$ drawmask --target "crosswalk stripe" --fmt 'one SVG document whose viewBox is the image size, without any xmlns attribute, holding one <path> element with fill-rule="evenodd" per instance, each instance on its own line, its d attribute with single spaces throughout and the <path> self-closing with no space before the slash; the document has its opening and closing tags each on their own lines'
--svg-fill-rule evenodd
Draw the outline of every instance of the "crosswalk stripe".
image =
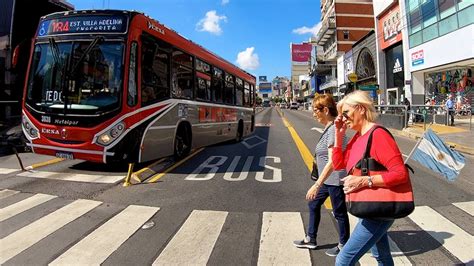
<svg viewBox="0 0 474 266">
<path fill-rule="evenodd" d="M 20 192 L 18 191 L 17 191 L 6 189 L 4 189 L 0 191 L 0 199 L 3 199 L 16 194 Z"/>
<path fill-rule="evenodd" d="M 101 202 L 89 200 L 77 200 L 61 208 L 11 234 L 0 240 L 0 264 L 2 264 L 41 240 L 65 225 L 83 215 L 101 204 Z"/>
<path fill-rule="evenodd" d="M 18 174 L 18 176 L 34 178 L 50 179 L 66 181 L 84 182 L 99 183 L 110 183 L 114 184 L 124 179 L 124 176 L 111 176 L 101 175 L 69 173 L 68 174 L 56 172 L 42 171 L 36 171 L 32 170 L 34 171 L 29 171 Z"/>
<path fill-rule="evenodd" d="M 55 196 L 44 194 L 36 194 L 32 196 L 21 201 L 11 205 L 2 209 L 0 209 L 0 222 L 8 219 L 27 210 L 53 199 L 57 197 Z"/>
<path fill-rule="evenodd" d="M 390 237 L 388 237 L 392 256 L 395 265 L 412 265 L 412 264 L 396 244 Z M 376 259 L 372 257 L 370 250 L 368 252 L 363 255 L 359 261 L 360 265 L 376 265 L 377 263 Z M 351 235 L 358 222 L 358 218 L 348 213 L 349 217 L 350 225 L 350 229 Z"/>
<path fill-rule="evenodd" d="M 160 255 L 154 262 L 153 265 L 185 265 L 189 264 L 198 265 L 206 265 L 219 235 L 225 222 L 228 212 L 216 211 L 206 211 L 194 210 Z"/>
<path fill-rule="evenodd" d="M 474 258 L 472 254 L 472 249 L 474 246 L 474 237 L 469 234 L 428 206 L 419 206 L 415 208 L 415 211 L 408 217 L 421 228 L 428 233 L 435 239 L 445 248 L 464 263 L 471 262 Z"/>
<path fill-rule="evenodd" d="M 64 253 L 49 265 L 98 265 L 102 263 L 124 242 L 132 235 L 160 209 L 156 207 L 152 207 L 131 205 L 125 209 L 97 229 L 75 245 Z"/>
<path fill-rule="evenodd" d="M 19 171 L 22 169 L 14 169 L 4 168 L 0 168 L 0 174 L 8 174 Z"/>
<path fill-rule="evenodd" d="M 453 205 L 454 205 L 460 209 L 464 211 L 472 216 L 474 216 L 474 201 L 471 201 L 467 202 L 463 202 L 453 203 Z"/>
<path fill-rule="evenodd" d="M 293 242 L 297 236 L 305 237 L 304 227 L 300 213 L 296 212 L 265 212 L 263 213 L 259 252 L 258 259 L 258 265 L 311 265 L 311 261 L 309 251 L 306 249 L 300 249 L 293 246 Z"/>
</svg>

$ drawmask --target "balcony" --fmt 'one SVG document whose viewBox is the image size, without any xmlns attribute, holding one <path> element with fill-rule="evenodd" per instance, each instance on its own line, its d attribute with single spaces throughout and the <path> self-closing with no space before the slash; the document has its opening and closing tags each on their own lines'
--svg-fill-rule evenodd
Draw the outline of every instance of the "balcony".
<svg viewBox="0 0 474 266">
<path fill-rule="evenodd" d="M 328 17 L 324 22 L 323 20 L 322 25 L 316 37 L 318 43 L 317 44 L 321 46 L 325 46 L 324 45 L 331 37 L 333 35 L 336 33 L 336 21 L 335 17 Z"/>
<path fill-rule="evenodd" d="M 337 80 L 333 78 L 329 79 L 327 81 L 320 85 L 320 89 L 321 91 L 330 89 L 338 86 Z"/>
<path fill-rule="evenodd" d="M 324 57 L 325 61 L 331 61 L 336 60 L 337 52 L 337 41 L 334 41 L 328 48 L 324 50 Z"/>
</svg>

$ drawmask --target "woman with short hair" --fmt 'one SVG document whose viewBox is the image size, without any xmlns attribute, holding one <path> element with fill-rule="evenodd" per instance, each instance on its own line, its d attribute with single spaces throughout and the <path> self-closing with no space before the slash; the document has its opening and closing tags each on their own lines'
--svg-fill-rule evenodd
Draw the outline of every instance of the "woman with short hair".
<svg viewBox="0 0 474 266">
<path fill-rule="evenodd" d="M 350 174 L 343 179 L 344 185 L 344 193 L 349 194 L 358 190 L 379 187 L 392 188 L 409 181 L 408 172 L 397 144 L 391 135 L 383 129 L 379 129 L 375 122 L 377 115 L 372 98 L 365 91 L 355 91 L 345 96 L 337 105 L 339 115 L 335 120 L 335 143 L 332 156 L 334 169 L 344 169 Z M 380 265 L 394 265 L 390 250 L 387 232 L 395 219 L 378 219 L 360 218 L 348 241 L 336 258 L 336 265 L 354 265 L 369 249 Z M 361 176 L 353 175 L 352 171 L 362 158 L 366 148 L 370 134 L 372 134 L 372 143 L 370 151 L 370 156 L 387 169 L 380 174 Z M 343 151 L 343 138 L 348 127 L 357 132 Z"/>
<path fill-rule="evenodd" d="M 326 254 L 330 256 L 337 256 L 340 250 L 347 241 L 349 237 L 349 222 L 341 179 L 346 176 L 345 170 L 337 171 L 333 171 L 332 164 L 332 149 L 334 145 L 334 138 L 335 134 L 333 122 L 337 115 L 337 111 L 336 104 L 330 94 L 323 95 L 317 95 L 313 100 L 313 115 L 315 119 L 325 127 L 325 129 L 318 142 L 315 149 L 315 161 L 318 171 L 318 176 L 313 186 L 312 185 L 305 196 L 308 201 L 309 213 L 309 223 L 306 237 L 302 240 L 298 241 L 294 241 L 294 245 L 301 248 L 315 249 L 317 245 L 316 239 L 321 216 L 321 206 L 329 196 L 330 197 L 333 209 L 334 216 L 338 223 L 339 241 L 338 245 L 326 251 Z"/>
</svg>

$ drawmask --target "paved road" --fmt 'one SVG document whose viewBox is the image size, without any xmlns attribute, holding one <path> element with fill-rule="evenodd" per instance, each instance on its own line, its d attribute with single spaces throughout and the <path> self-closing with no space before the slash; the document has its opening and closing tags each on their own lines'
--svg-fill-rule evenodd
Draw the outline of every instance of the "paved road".
<svg viewBox="0 0 474 266">
<path fill-rule="evenodd" d="M 120 180 L 126 175 L 126 166 L 105 167 L 77 161 L 64 161 L 42 166 L 37 164 L 53 158 L 29 154 L 21 154 L 25 164 L 37 166 L 32 172 L 20 172 L 14 156 L 0 157 L 0 264 L 10 265 L 39 264 L 94 264 L 115 265 L 184 264 L 237 265 L 304 264 L 325 265 L 334 263 L 334 259 L 325 255 L 324 250 L 337 244 L 337 230 L 330 210 L 323 210 L 318 241 L 319 249 L 310 252 L 292 247 L 292 241 L 303 237 L 308 219 L 308 213 L 304 196 L 311 183 L 308 177 L 308 169 L 287 127 L 291 125 L 303 142 L 298 144 L 311 152 L 322 128 L 307 112 L 285 110 L 280 113 L 274 108 L 267 108 L 257 115 L 257 132 L 240 143 L 227 143 L 205 148 L 176 168 L 163 175 L 158 174 L 171 165 L 167 160 L 142 172 L 142 177 L 152 176 L 153 183 L 146 182 L 123 188 Z M 412 177 L 417 207 L 410 217 L 397 220 L 390 232 L 396 264 L 454 264 L 474 261 L 472 254 L 474 227 L 471 221 L 474 214 L 474 181 L 468 173 L 472 172 L 472 157 L 467 156 L 467 165 L 456 182 L 450 183 L 411 162 L 417 172 Z M 411 139 L 396 137 L 402 152 L 407 155 L 414 143 Z M 360 264 L 374 264 L 374 260 L 366 254 Z M 282 115 L 289 124 L 284 125 Z"/>
</svg>

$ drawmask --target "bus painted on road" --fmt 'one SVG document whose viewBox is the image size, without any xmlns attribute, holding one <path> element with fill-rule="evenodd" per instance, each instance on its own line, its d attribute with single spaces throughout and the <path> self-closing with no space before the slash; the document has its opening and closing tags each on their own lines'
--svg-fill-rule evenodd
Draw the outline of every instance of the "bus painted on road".
<svg viewBox="0 0 474 266">
<path fill-rule="evenodd" d="M 23 98 L 22 111 L 22 127 L 33 152 L 70 159 L 79 159 L 101 163 L 122 162 L 144 162 L 171 155 L 181 158 L 196 148 L 234 139 L 238 141 L 254 131 L 255 101 L 255 77 L 144 14 L 133 11 L 107 10 L 89 10 L 54 13 L 41 18 L 34 41 Z"/>
</svg>

